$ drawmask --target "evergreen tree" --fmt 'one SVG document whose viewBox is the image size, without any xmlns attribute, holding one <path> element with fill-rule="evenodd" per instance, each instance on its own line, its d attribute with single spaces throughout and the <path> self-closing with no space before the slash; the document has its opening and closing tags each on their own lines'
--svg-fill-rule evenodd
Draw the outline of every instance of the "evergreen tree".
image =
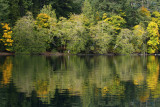
<svg viewBox="0 0 160 107">
<path fill-rule="evenodd" d="M 0 23 L 3 22 L 8 22 L 9 18 L 8 19 L 9 12 L 9 8 L 8 10 L 9 7 L 8 0 L 0 0 Z"/>
<path fill-rule="evenodd" d="M 9 8 L 10 12 L 9 17 L 11 25 L 14 25 L 18 18 L 20 18 L 21 14 L 20 16 L 19 7 L 20 9 L 19 4 L 19 0 L 9 0 Z"/>
<path fill-rule="evenodd" d="M 1 23 L 8 22 L 9 20 L 8 16 L 10 11 L 9 11 L 8 7 L 9 9 L 9 5 L 7 0 L 0 0 L 0 39 L 2 39 L 3 33 L 3 31 Z M 0 51 L 4 50 L 3 42 L 0 41 Z"/>
<path fill-rule="evenodd" d="M 26 0 L 28 1 L 24 0 L 9 0 L 9 8 L 10 12 L 9 17 L 11 25 L 13 26 L 18 19 L 26 14 L 27 11 L 30 11 L 33 4 L 31 0 Z"/>
<path fill-rule="evenodd" d="M 94 21 L 95 17 L 93 16 L 95 16 L 94 13 L 93 9 L 90 2 L 88 1 L 90 0 L 85 0 L 82 8 L 82 12 L 87 19 L 88 23 L 92 23 L 90 24 L 94 23 Z"/>
<path fill-rule="evenodd" d="M 56 14 L 58 18 L 63 16 L 64 17 L 69 17 L 72 12 L 74 12 L 73 8 L 74 4 L 73 5 L 73 0 L 53 0 L 55 1 L 51 1 L 50 4 L 52 5 L 53 9 L 55 9 Z"/>
</svg>

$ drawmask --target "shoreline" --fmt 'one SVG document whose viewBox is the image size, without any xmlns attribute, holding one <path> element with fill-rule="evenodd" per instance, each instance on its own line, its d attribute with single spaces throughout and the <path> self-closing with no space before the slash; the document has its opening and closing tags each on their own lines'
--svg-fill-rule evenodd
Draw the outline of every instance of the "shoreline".
<svg viewBox="0 0 160 107">
<path fill-rule="evenodd" d="M 148 55 L 160 56 L 160 54 L 140 54 L 136 53 L 132 54 L 116 54 L 112 53 L 104 54 L 75 54 L 61 53 L 57 52 L 53 53 L 51 52 L 47 52 L 36 54 L 18 54 L 7 52 L 0 52 L 0 56 L 7 56 L 22 55 L 35 55 L 50 56 L 63 56 L 70 55 L 85 56 L 129 56 L 127 55 L 132 56 L 150 56 Z"/>
<path fill-rule="evenodd" d="M 14 53 L 4 52 L 0 52 L 0 56 L 9 56 L 16 55 Z"/>
</svg>

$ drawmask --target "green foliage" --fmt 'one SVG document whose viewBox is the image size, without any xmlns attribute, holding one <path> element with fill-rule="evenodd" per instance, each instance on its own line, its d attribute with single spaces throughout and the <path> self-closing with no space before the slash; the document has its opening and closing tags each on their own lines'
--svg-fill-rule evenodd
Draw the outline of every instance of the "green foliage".
<svg viewBox="0 0 160 107">
<path fill-rule="evenodd" d="M 14 51 L 17 53 L 28 53 L 33 54 L 43 52 L 45 52 L 46 48 L 45 42 L 46 40 L 46 36 L 43 31 L 39 32 L 36 32 L 34 29 L 34 20 L 31 13 L 27 13 L 27 16 L 22 17 L 21 19 L 17 21 L 15 26 L 13 30 L 14 34 L 13 36 L 14 42 Z"/>
<path fill-rule="evenodd" d="M 149 39 L 147 43 L 149 47 L 148 49 L 148 53 L 155 53 L 157 51 L 158 47 L 157 46 L 159 43 L 159 34 L 158 29 L 159 31 L 158 26 L 155 22 L 150 22 L 148 25 L 147 29 L 148 33 L 148 35 Z"/>
<path fill-rule="evenodd" d="M 0 0 L 0 9 L 1 7 L 0 12 L 0 39 L 4 38 L 2 37 L 4 32 L 3 33 L 4 28 L 3 30 L 2 27 L 1 23 L 8 23 L 10 19 L 9 18 L 10 11 L 9 10 L 9 1 L 7 0 Z M 1 40 L 0 42 L 0 51 L 4 51 L 5 49 L 4 44 Z"/>
<path fill-rule="evenodd" d="M 8 0 L 0 0 L 0 9 L 1 7 L 0 12 L 0 23 L 4 22 L 8 22 L 9 18 L 8 17 L 10 11 L 9 10 L 9 4 Z"/>
<path fill-rule="evenodd" d="M 145 47 L 146 44 L 144 42 L 147 37 L 145 35 L 146 33 L 144 29 L 141 25 L 136 25 L 135 27 L 134 25 L 133 34 L 134 36 L 132 41 L 135 49 L 135 52 L 141 53 L 139 52 L 146 52 L 146 45 Z"/>
<path fill-rule="evenodd" d="M 11 19 L 10 23 L 12 24 L 10 25 L 14 25 L 18 18 L 20 18 L 19 5 L 18 6 L 19 0 L 10 0 L 10 4 L 9 9 L 10 10 L 9 19 Z"/>
<path fill-rule="evenodd" d="M 26 46 L 22 42 L 26 40 L 30 48 L 32 43 L 34 48 L 39 43 L 43 47 L 39 50 L 47 51 L 56 50 L 61 52 L 80 53 L 101 53 L 103 54 L 112 52 L 121 53 L 132 53 L 134 52 L 139 53 L 146 52 L 148 44 L 148 52 L 153 53 L 158 51 L 159 37 L 159 33 L 154 29 L 157 29 L 156 26 L 152 26 L 151 24 L 147 24 L 152 20 L 152 22 L 157 23 L 158 31 L 160 31 L 160 21 L 159 5 L 158 7 L 159 2 L 155 0 L 151 1 L 145 0 L 114 0 L 110 1 L 104 0 L 56 0 L 11 0 L 3 1 L 5 0 L 0 0 L 0 5 L 2 8 L 0 11 L 0 21 L 4 23 L 8 21 L 12 28 L 14 26 L 15 29 L 13 33 L 16 40 L 14 44 L 15 50 L 18 51 L 18 48 L 15 47 Z M 32 11 L 34 18 L 26 18 L 29 16 L 24 16 L 28 10 Z M 22 41 L 18 35 L 30 35 L 25 37 Z M 3 29 L 0 29 L 0 39 L 3 35 Z M 0 42 L 1 48 L 0 50 L 4 50 L 2 41 Z M 26 48 L 25 48 L 22 49 L 23 53 Z M 34 40 L 31 42 L 27 41 L 28 40 Z M 23 46 L 18 44 L 17 43 L 23 44 Z M 148 39 L 146 36 L 148 32 Z M 30 54 L 31 49 L 28 50 Z M 23 22 L 24 19 L 27 23 Z M 16 27 L 14 25 L 16 21 Z M 26 27 L 26 31 L 24 30 Z M 72 14 L 77 13 L 79 14 Z"/>
<path fill-rule="evenodd" d="M 0 15 L 0 21 L 7 22 L 5 21 L 10 22 L 11 25 L 14 26 L 16 21 L 21 17 L 25 16 L 25 15 L 27 11 L 31 11 L 32 12 L 34 17 L 36 17 L 40 12 L 40 11 L 44 6 L 45 5 L 52 5 L 55 10 L 56 13 L 58 18 L 62 16 L 69 18 L 67 17 L 69 17 L 71 13 L 80 13 L 81 11 L 82 0 L 81 1 L 65 0 L 47 0 L 0 0 L 0 8 L 1 6 Z"/>
<path fill-rule="evenodd" d="M 147 8 L 143 7 L 141 7 L 139 11 L 142 16 L 150 17 L 151 16 L 150 12 Z"/>
<path fill-rule="evenodd" d="M 119 52 L 123 54 L 130 54 L 134 52 L 134 50 L 135 52 L 134 47 L 131 41 L 132 41 L 133 37 L 133 34 L 131 30 L 127 29 L 122 29 L 120 33 L 117 37 L 115 48 L 117 52 Z"/>
<path fill-rule="evenodd" d="M 95 1 L 90 0 L 91 2 L 91 3 L 96 11 L 100 11 L 101 13 L 100 12 L 101 15 L 106 12 L 109 12 L 107 13 L 112 14 L 118 12 L 123 6 L 124 2 L 125 2 L 127 1 L 119 0 L 114 0 L 110 1 L 104 0 L 93 0 Z"/>
<path fill-rule="evenodd" d="M 82 8 L 84 0 L 72 0 L 73 2 L 73 13 L 78 14 L 80 14 L 82 12 Z"/>
<path fill-rule="evenodd" d="M 90 0 L 85 0 L 83 5 L 82 12 L 87 19 L 85 20 L 89 23 L 87 24 L 94 24 L 95 18 L 94 12 L 92 7 L 89 1 Z"/>
<path fill-rule="evenodd" d="M 153 0 L 149 1 L 145 0 L 144 5 L 146 7 L 152 12 L 155 11 L 159 11 L 160 9 L 160 4 L 159 6 L 160 2 L 159 0 Z"/>
<path fill-rule="evenodd" d="M 55 28 L 57 24 L 57 20 L 55 12 L 55 10 L 53 10 L 51 5 L 45 5 L 40 12 L 42 13 L 38 14 L 38 16 L 37 16 L 35 24 L 36 24 L 36 28 L 37 32 L 43 32 L 42 35 L 43 33 L 45 37 L 46 34 L 46 38 L 47 50 L 52 50 L 52 46 L 50 45 L 53 45 L 54 39 L 55 34 L 54 36 L 54 34 Z"/>
<path fill-rule="evenodd" d="M 143 23 L 146 27 L 148 24 L 151 20 L 151 15 L 150 11 L 146 8 L 142 6 L 142 7 L 137 10 L 138 12 L 138 22 L 141 23 Z"/>
<path fill-rule="evenodd" d="M 32 0 L 8 0 L 9 2 L 9 9 L 10 13 L 9 16 L 10 22 L 12 26 L 16 24 L 14 23 L 21 17 L 25 15 L 28 10 L 29 12 L 31 5 L 32 7 Z"/>
<path fill-rule="evenodd" d="M 90 34 L 93 41 L 93 45 L 91 46 L 91 50 L 95 52 L 93 53 L 99 53 L 104 54 L 108 52 L 110 47 L 112 46 L 110 45 L 112 41 L 114 38 L 113 39 L 114 29 L 109 24 L 104 22 L 105 21 L 99 21 L 97 25 L 91 27 L 90 30 Z"/>
<path fill-rule="evenodd" d="M 75 12 L 73 11 L 77 11 L 74 7 L 74 5 L 73 0 L 64 0 L 66 1 L 62 0 L 53 0 L 55 1 L 51 0 L 50 3 L 55 10 L 56 14 L 58 18 L 63 17 L 67 17 L 68 18 L 72 12 L 73 13 Z M 74 8 L 75 10 L 73 10 Z"/>
<path fill-rule="evenodd" d="M 41 8 L 40 13 L 44 13 L 51 17 L 56 19 L 56 15 L 55 10 L 52 10 L 52 6 L 50 5 L 44 5 L 42 9 Z"/>
<path fill-rule="evenodd" d="M 87 42 L 88 37 L 87 36 L 86 30 L 84 25 L 83 16 L 84 15 L 72 15 L 69 20 L 65 19 L 66 18 L 61 18 L 61 22 L 60 20 L 57 24 L 57 28 L 55 32 L 54 32 L 56 36 L 61 38 L 61 43 L 64 47 L 64 49 L 66 49 L 70 51 L 72 53 L 78 53 L 84 51 L 85 51 L 85 46 Z"/>
</svg>

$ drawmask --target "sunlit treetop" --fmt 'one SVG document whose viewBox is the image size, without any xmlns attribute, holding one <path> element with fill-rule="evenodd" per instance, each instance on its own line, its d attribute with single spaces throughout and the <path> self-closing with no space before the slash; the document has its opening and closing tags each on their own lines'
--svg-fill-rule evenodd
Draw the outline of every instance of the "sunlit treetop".
<svg viewBox="0 0 160 107">
<path fill-rule="evenodd" d="M 103 20 L 107 18 L 107 13 L 104 13 L 102 18 Z"/>
<path fill-rule="evenodd" d="M 11 34 L 12 35 L 11 27 L 10 29 L 9 24 L 5 23 L 1 23 L 3 30 L 3 35 L 1 39 L 0 40 L 1 41 L 2 41 L 6 49 L 6 51 L 12 51 L 12 46 L 13 42 Z"/>
<path fill-rule="evenodd" d="M 124 20 L 121 16 L 117 15 L 113 16 L 108 18 L 108 16 L 106 19 L 105 16 L 106 18 L 105 14 L 103 17 L 105 18 L 104 21 L 105 22 L 111 24 L 109 25 L 113 25 L 115 30 L 119 30 L 123 27 L 124 27 L 125 22 L 126 24 L 125 18 Z"/>
<path fill-rule="evenodd" d="M 149 34 L 150 35 L 155 36 L 159 35 L 158 29 L 158 25 L 154 22 L 150 22 L 148 25 L 147 30 Z"/>
<path fill-rule="evenodd" d="M 137 25 L 135 26 L 134 27 L 134 33 L 138 36 L 142 36 L 145 32 L 144 28 L 142 26 L 138 25 Z"/>
<path fill-rule="evenodd" d="M 152 14 L 152 16 L 156 18 L 160 18 L 160 13 L 158 11 L 154 11 Z"/>
<path fill-rule="evenodd" d="M 140 12 L 144 15 L 149 17 L 150 15 L 151 17 L 150 11 L 148 11 L 148 9 L 144 7 L 141 7 Z"/>
<path fill-rule="evenodd" d="M 50 18 L 47 14 L 43 13 L 41 13 L 37 16 L 35 24 L 38 25 L 39 28 L 48 28 L 49 26 L 49 22 L 48 21 Z"/>
</svg>

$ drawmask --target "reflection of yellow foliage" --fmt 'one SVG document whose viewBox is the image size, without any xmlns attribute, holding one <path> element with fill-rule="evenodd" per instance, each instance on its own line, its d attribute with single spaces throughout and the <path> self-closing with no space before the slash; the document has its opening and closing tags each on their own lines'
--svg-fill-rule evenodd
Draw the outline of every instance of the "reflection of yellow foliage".
<svg viewBox="0 0 160 107">
<path fill-rule="evenodd" d="M 154 99 L 155 98 L 159 98 L 160 96 L 160 83 L 158 83 L 156 89 L 155 90 L 151 92 Z"/>
<path fill-rule="evenodd" d="M 114 80 L 113 84 L 110 88 L 109 90 L 110 90 L 109 94 L 110 93 L 113 95 L 122 95 L 124 92 L 124 86 L 120 84 L 120 81 L 118 80 Z"/>
<path fill-rule="evenodd" d="M 123 94 L 125 89 L 124 90 L 124 86 L 120 83 L 120 81 L 116 79 L 112 81 L 112 83 L 107 86 L 105 86 L 102 90 L 102 96 L 104 96 L 108 93 L 112 95 L 122 95 Z"/>
<path fill-rule="evenodd" d="M 138 75 L 134 75 L 134 80 L 133 81 L 135 85 L 142 85 L 144 80 L 144 75 L 141 73 L 136 74 Z"/>
<path fill-rule="evenodd" d="M 10 83 L 10 81 L 12 74 L 12 66 L 13 66 L 11 61 L 10 58 L 11 57 L 7 57 L 2 67 L 3 71 L 2 69 L 3 74 L 3 78 L 1 82 L 3 85 L 8 85 L 6 84 Z"/>
<path fill-rule="evenodd" d="M 142 96 L 140 96 L 140 101 L 142 102 L 146 102 L 147 101 L 149 97 L 149 93 L 148 92 L 144 92 Z"/>
<path fill-rule="evenodd" d="M 147 84 L 149 89 L 154 90 L 156 87 L 158 82 L 159 70 L 159 66 L 158 62 L 155 58 L 155 56 L 149 56 L 148 59 L 147 69 L 148 71 L 147 80 Z"/>
<path fill-rule="evenodd" d="M 39 97 L 43 97 L 41 98 L 47 97 L 47 96 L 49 92 L 48 85 L 47 81 L 41 81 L 39 80 L 36 84 L 37 96 Z"/>
<path fill-rule="evenodd" d="M 102 96 L 105 96 L 108 91 L 109 91 L 107 86 L 105 86 L 102 90 Z"/>
</svg>

